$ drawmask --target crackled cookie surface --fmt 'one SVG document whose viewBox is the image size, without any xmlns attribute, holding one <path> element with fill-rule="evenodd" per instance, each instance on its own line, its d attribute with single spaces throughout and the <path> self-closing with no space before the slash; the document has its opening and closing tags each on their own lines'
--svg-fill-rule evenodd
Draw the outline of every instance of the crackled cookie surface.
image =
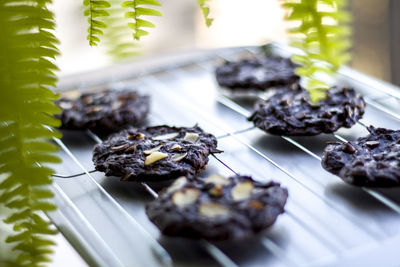
<svg viewBox="0 0 400 267">
<path fill-rule="evenodd" d="M 213 175 L 206 178 L 190 178 L 182 177 L 176 180 L 170 187 L 163 190 L 157 199 L 147 205 L 146 212 L 151 221 L 166 235 L 198 239 L 202 238 L 210 240 L 236 240 L 250 237 L 272 225 L 279 214 L 283 213 L 288 194 L 287 190 L 275 182 L 271 182 L 263 184 L 256 182 L 247 176 L 224 177 L 219 175 Z"/>
<path fill-rule="evenodd" d="M 338 142 L 330 143 L 325 149 L 322 161 L 323 168 L 332 173 L 338 176 L 348 183 L 359 186 L 384 187 L 400 186 L 400 131 L 389 130 L 382 128 L 375 128 L 371 126 L 368 129 L 370 133 L 368 136 L 360 138 L 355 141 L 344 143 Z"/>
<path fill-rule="evenodd" d="M 307 92 L 298 86 L 294 88 L 278 90 L 275 95 L 266 100 L 261 101 L 256 104 L 254 112 L 247 120 L 254 122 L 255 126 L 269 133 L 277 135 L 302 136 L 308 136 L 317 135 L 321 133 L 332 133 L 342 127 L 350 128 L 353 125 L 364 115 L 365 103 L 362 97 L 352 89 L 334 87 L 329 90 L 327 98 L 316 103 L 311 103 Z"/>
<path fill-rule="evenodd" d="M 217 153 L 222 152 L 217 149 L 217 140 L 213 135 L 206 133 L 198 126 L 186 128 L 184 127 L 172 127 L 165 125 L 160 126 L 126 129 L 109 137 L 106 141 L 96 146 L 93 153 L 93 160 L 96 170 L 103 172 L 108 176 L 116 176 L 120 177 L 125 181 L 160 181 L 164 180 L 175 179 L 183 175 L 192 175 L 199 173 L 205 169 L 210 153 Z"/>
<path fill-rule="evenodd" d="M 144 121 L 149 111 L 150 101 L 149 97 L 140 95 L 136 92 L 127 90 L 120 91 L 112 90 L 108 90 L 100 92 L 83 94 L 78 99 L 72 99 L 62 98 L 55 103 L 62 108 L 62 112 L 59 116 L 62 122 L 62 128 L 67 129 L 80 130 L 89 129 L 99 134 L 107 134 L 128 126 L 136 126 Z"/>
<path fill-rule="evenodd" d="M 278 57 L 267 57 L 269 58 L 257 59 L 247 59 L 235 62 L 227 62 L 216 68 L 216 78 L 219 85 L 233 90 L 238 89 L 244 89 L 249 88 L 263 90 L 270 88 L 270 87 L 287 85 L 291 84 L 299 80 L 299 78 L 294 72 L 295 64 L 289 59 Z"/>
</svg>

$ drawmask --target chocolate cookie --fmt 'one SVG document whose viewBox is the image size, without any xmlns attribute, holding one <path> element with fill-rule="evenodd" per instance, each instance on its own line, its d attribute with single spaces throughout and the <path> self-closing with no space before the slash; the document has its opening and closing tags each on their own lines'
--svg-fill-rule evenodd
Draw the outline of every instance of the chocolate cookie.
<svg viewBox="0 0 400 267">
<path fill-rule="evenodd" d="M 222 151 L 216 149 L 218 140 L 212 135 L 204 132 L 201 128 L 197 126 L 189 128 L 180 128 L 163 125 L 161 126 L 149 127 L 136 129 L 134 128 L 124 130 L 111 136 L 103 143 L 95 146 L 93 156 L 93 160 L 96 170 L 103 172 L 108 176 L 115 176 L 122 177 L 122 181 L 159 181 L 177 178 L 181 176 L 192 175 L 199 173 L 205 169 L 208 162 L 208 157 L 210 153 L 218 153 Z"/>
<path fill-rule="evenodd" d="M 283 213 L 288 194 L 287 190 L 277 183 L 271 182 L 264 184 L 258 183 L 247 176 L 236 176 L 228 178 L 217 175 L 213 175 L 205 179 L 201 178 L 190 178 L 182 177 L 176 180 L 170 187 L 163 190 L 157 199 L 147 205 L 146 212 L 151 221 L 166 235 L 198 239 L 219 240 L 236 240 L 250 237 L 272 225 L 278 216 Z"/>
<path fill-rule="evenodd" d="M 325 149 L 322 161 L 323 168 L 332 173 L 338 176 L 348 183 L 359 186 L 380 187 L 387 187 L 400 186 L 400 131 L 389 130 L 382 128 L 375 128 L 371 126 L 368 129 L 370 133 L 368 136 L 359 139 L 345 143 L 337 142 L 329 144 Z"/>
<path fill-rule="evenodd" d="M 219 85 L 233 90 L 238 89 L 245 89 L 249 88 L 253 89 L 264 90 L 276 86 L 288 85 L 298 81 L 299 77 L 293 72 L 296 66 L 290 59 L 278 57 L 267 57 L 269 58 L 257 59 L 247 59 L 236 62 L 227 62 L 220 66 L 216 70 L 216 78 Z"/>
<path fill-rule="evenodd" d="M 59 116 L 62 122 L 62 128 L 67 129 L 79 130 L 88 129 L 100 134 L 105 134 L 110 133 L 127 126 L 136 126 L 144 121 L 149 111 L 149 96 L 140 96 L 137 92 L 125 90 L 123 91 L 109 90 L 100 92 L 83 94 L 78 98 L 74 100 L 63 98 L 55 103 L 62 108 L 62 112 Z"/>
<path fill-rule="evenodd" d="M 349 128 L 357 122 L 362 116 L 364 112 L 365 103 L 362 97 L 352 89 L 334 87 L 329 90 L 327 98 L 316 103 L 311 103 L 307 92 L 299 86 L 295 89 L 282 89 L 270 98 L 265 101 L 261 101 L 256 104 L 255 110 L 248 120 L 254 122 L 255 126 L 269 133 L 277 135 L 302 136 L 308 136 L 317 135 L 321 133 L 333 133 L 341 127 Z"/>
</svg>

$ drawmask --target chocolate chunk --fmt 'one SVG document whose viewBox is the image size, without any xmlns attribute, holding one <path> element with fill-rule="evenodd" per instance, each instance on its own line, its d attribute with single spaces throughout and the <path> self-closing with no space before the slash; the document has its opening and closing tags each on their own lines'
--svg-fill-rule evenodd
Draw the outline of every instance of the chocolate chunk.
<svg viewBox="0 0 400 267">
<path fill-rule="evenodd" d="M 218 240 L 238 240 L 253 236 L 264 230 L 273 224 L 278 216 L 283 213 L 288 194 L 286 189 L 274 182 L 262 183 L 255 182 L 248 176 L 235 176 L 227 178 L 215 175 L 210 180 L 197 177 L 185 178 L 180 178 L 169 187 L 163 190 L 157 199 L 147 205 L 146 212 L 149 218 L 165 235 L 197 239 Z M 218 181 L 215 185 L 212 181 Z"/>
<path fill-rule="evenodd" d="M 355 152 L 356 150 L 352 145 L 352 144 L 348 142 L 344 144 L 343 149 L 344 152 L 349 153 L 351 154 Z"/>
<path fill-rule="evenodd" d="M 362 97 L 352 89 L 340 88 L 334 87 L 329 90 L 327 98 L 315 104 L 310 102 L 308 93 L 298 85 L 296 88 L 283 88 L 277 91 L 277 93 L 267 100 L 258 102 L 253 113 L 247 120 L 253 121 L 255 126 L 271 134 L 279 135 L 298 136 L 308 136 L 317 135 L 321 133 L 333 133 L 341 127 L 349 128 L 357 122 L 362 116 L 364 112 L 364 101 Z M 293 99 L 287 103 L 286 99 Z M 307 101 L 303 101 L 306 97 Z"/>
<path fill-rule="evenodd" d="M 389 130 L 382 128 L 375 128 L 371 126 L 368 129 L 370 133 L 368 136 L 357 139 L 352 145 L 355 149 L 355 153 L 346 153 L 342 148 L 343 144 L 329 144 L 325 149 L 322 161 L 322 166 L 328 171 L 338 176 L 348 183 L 359 186 L 378 187 L 389 187 L 400 186 L 400 147 L 397 143 L 400 139 L 400 131 Z"/>
<path fill-rule="evenodd" d="M 375 147 L 379 146 L 380 142 L 379 144 L 379 141 L 368 141 L 367 140 L 366 145 L 371 148 L 375 148 Z"/>
<path fill-rule="evenodd" d="M 140 128 L 139 129 L 133 128 L 127 129 L 111 136 L 104 142 L 95 147 L 93 155 L 93 160 L 96 170 L 102 171 L 108 176 L 112 176 L 125 177 L 121 180 L 128 181 L 159 181 L 171 179 L 175 179 L 181 176 L 193 175 L 204 170 L 208 161 L 208 157 L 210 153 L 217 153 L 222 152 L 217 149 L 217 140 L 213 135 L 206 133 L 200 128 L 196 126 L 189 128 L 180 128 L 163 125 L 154 127 Z M 188 141 L 185 138 L 189 132 L 192 137 L 196 135 L 196 142 Z M 169 149 L 179 145 L 180 149 Z"/>
</svg>

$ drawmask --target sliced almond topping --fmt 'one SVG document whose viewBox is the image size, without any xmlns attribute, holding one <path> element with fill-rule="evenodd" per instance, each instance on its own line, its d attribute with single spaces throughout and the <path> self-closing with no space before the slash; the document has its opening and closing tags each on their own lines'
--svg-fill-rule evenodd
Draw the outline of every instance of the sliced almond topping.
<svg viewBox="0 0 400 267">
<path fill-rule="evenodd" d="M 124 103 L 125 102 L 118 100 L 120 101 L 113 102 L 111 106 L 112 111 L 113 110 L 116 110 L 122 107 Z"/>
<path fill-rule="evenodd" d="M 171 150 L 178 150 L 182 149 L 182 145 L 181 147 L 179 144 L 175 144 L 171 146 L 170 149 Z"/>
<path fill-rule="evenodd" d="M 188 154 L 186 151 L 185 153 L 179 154 L 174 154 L 171 158 L 171 160 L 177 162 L 185 158 Z"/>
<path fill-rule="evenodd" d="M 137 146 L 137 144 L 135 144 L 131 146 L 126 149 L 125 152 L 128 152 L 134 150 Z"/>
<path fill-rule="evenodd" d="M 252 208 L 258 210 L 260 210 L 264 208 L 264 204 L 262 202 L 256 201 L 250 201 L 248 205 Z"/>
<path fill-rule="evenodd" d="M 83 98 L 83 102 L 88 105 L 93 103 L 93 98 L 90 96 L 86 96 Z"/>
<path fill-rule="evenodd" d="M 115 151 L 119 151 L 127 149 L 129 147 L 129 143 L 127 143 L 122 145 L 111 147 L 111 150 Z"/>
<path fill-rule="evenodd" d="M 228 178 L 215 174 L 214 174 L 205 179 L 205 183 L 214 183 L 216 185 L 227 185 L 231 184 L 231 180 Z"/>
<path fill-rule="evenodd" d="M 129 173 L 126 175 L 122 178 L 121 177 L 121 181 L 129 181 L 130 177 L 133 176 L 133 173 Z"/>
<path fill-rule="evenodd" d="M 180 134 L 176 132 L 172 132 L 174 133 L 170 133 L 166 134 L 153 137 L 152 138 L 152 139 L 157 141 L 158 140 L 167 140 L 172 139 L 178 136 Z"/>
<path fill-rule="evenodd" d="M 177 192 L 173 194 L 172 198 L 172 202 L 176 205 L 180 207 L 184 207 L 193 203 L 197 200 L 200 195 L 200 191 L 196 189 L 191 188 L 187 188 L 185 189 Z"/>
<path fill-rule="evenodd" d="M 86 112 L 86 114 L 96 113 L 102 110 L 103 108 L 100 106 L 91 106 Z"/>
<path fill-rule="evenodd" d="M 130 134 L 127 138 L 131 140 L 140 139 L 144 139 L 146 136 L 143 134 L 139 132 L 139 133 L 131 135 Z"/>
<path fill-rule="evenodd" d="M 145 135 L 143 135 L 145 134 L 138 132 L 140 133 L 137 133 L 135 138 L 138 139 L 143 139 L 147 136 Z"/>
<path fill-rule="evenodd" d="M 68 91 L 63 93 L 63 97 L 70 99 L 75 99 L 79 98 L 82 94 L 80 90 L 79 89 L 75 89 L 75 90 Z"/>
<path fill-rule="evenodd" d="M 194 143 L 198 140 L 199 136 L 197 133 L 189 132 L 187 132 L 184 137 L 185 142 L 186 141 L 189 141 Z"/>
<path fill-rule="evenodd" d="M 171 193 L 175 191 L 180 189 L 181 188 L 186 184 L 187 180 L 188 179 L 184 176 L 181 177 L 174 181 L 172 185 L 168 187 L 166 191 L 167 193 Z"/>
<path fill-rule="evenodd" d="M 225 216 L 229 214 L 229 209 L 217 203 L 213 202 L 208 202 L 206 203 L 202 203 L 199 208 L 199 210 L 200 214 L 205 215 L 203 216 L 210 217 Z"/>
<path fill-rule="evenodd" d="M 246 199 L 250 197 L 253 189 L 253 184 L 250 182 L 245 182 L 237 184 L 232 190 L 231 193 L 233 199 L 237 201 Z"/>
<path fill-rule="evenodd" d="M 222 196 L 223 192 L 223 186 L 221 185 L 215 185 L 214 187 L 209 190 L 209 194 L 213 196 L 218 197 Z"/>
<path fill-rule="evenodd" d="M 154 152 L 147 156 L 145 160 L 145 165 L 149 165 L 160 160 L 165 158 L 169 155 L 161 152 L 156 152 L 158 151 Z"/>
<path fill-rule="evenodd" d="M 155 147 L 148 150 L 143 151 L 144 154 L 148 155 L 159 150 L 163 145 L 162 144 L 160 145 Z"/>
<path fill-rule="evenodd" d="M 73 106 L 74 105 L 70 102 L 66 102 L 60 101 L 58 105 L 63 109 L 71 109 Z"/>
</svg>

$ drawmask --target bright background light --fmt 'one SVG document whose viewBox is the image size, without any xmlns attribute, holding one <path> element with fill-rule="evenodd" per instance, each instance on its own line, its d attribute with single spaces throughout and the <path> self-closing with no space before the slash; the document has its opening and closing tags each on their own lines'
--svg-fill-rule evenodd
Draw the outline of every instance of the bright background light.
<svg viewBox="0 0 400 267">
<path fill-rule="evenodd" d="M 283 19 L 284 12 L 280 6 L 280 1 L 276 0 L 210 0 L 211 14 L 214 19 L 213 25 L 209 28 L 206 27 L 195 0 L 171 0 L 167 1 L 160 1 L 164 5 L 160 8 L 164 17 L 149 17 L 149 19 L 156 24 L 156 28 L 150 31 L 150 36 L 142 37 L 143 54 L 155 54 L 181 50 L 263 44 L 271 40 L 285 42 L 287 41 Z M 61 69 L 62 74 L 69 74 L 108 65 L 110 61 L 101 42 L 99 47 L 90 47 L 86 39 L 87 19 L 83 17 L 81 1 L 57 1 L 55 1 L 55 11 L 58 23 L 57 34 L 61 42 L 62 55 L 58 60 L 58 64 Z"/>
</svg>

